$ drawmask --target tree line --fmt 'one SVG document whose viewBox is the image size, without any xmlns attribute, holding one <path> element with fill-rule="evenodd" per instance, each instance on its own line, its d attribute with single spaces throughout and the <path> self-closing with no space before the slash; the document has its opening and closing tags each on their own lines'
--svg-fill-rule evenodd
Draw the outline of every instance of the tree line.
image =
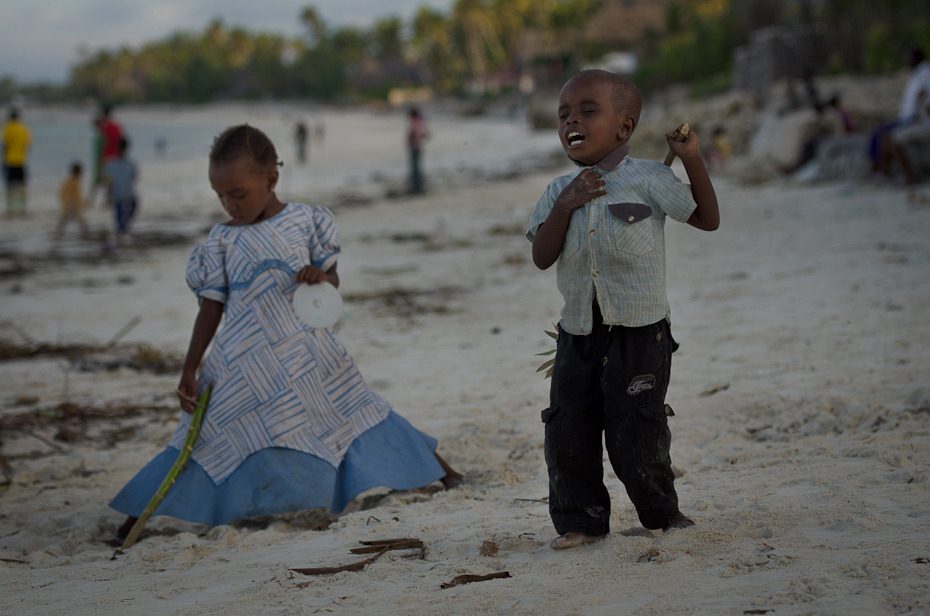
<svg viewBox="0 0 930 616">
<path fill-rule="evenodd" d="M 220 99 L 307 98 L 334 100 L 345 98 L 383 98 L 391 87 L 428 85 L 443 93 L 458 94 L 465 92 L 473 81 L 496 71 L 511 70 L 526 60 L 520 50 L 524 34 L 532 29 L 551 40 L 580 25 L 602 6 L 604 0 L 458 0 L 448 15 L 423 5 L 408 24 L 396 16 L 381 18 L 368 29 L 351 26 L 331 28 L 313 6 L 306 6 L 299 15 L 305 32 L 298 38 L 228 26 L 217 18 L 199 33 L 182 32 L 132 48 L 81 50 L 79 60 L 72 68 L 68 88 L 73 95 L 120 102 L 133 101 L 161 102 L 165 101 L 202 102 Z"/>
<path fill-rule="evenodd" d="M 611 1 L 630 6 L 656 0 L 457 0 L 447 14 L 423 5 L 408 23 L 395 16 L 378 19 L 369 29 L 350 26 L 331 28 L 313 6 L 304 7 L 299 16 L 305 32 L 296 38 L 228 26 L 218 18 L 198 32 L 178 32 L 133 48 L 80 50 L 66 86 L 35 85 L 29 93 L 35 98 L 90 98 L 112 102 L 173 102 L 196 103 L 227 99 L 316 99 L 322 101 L 384 99 L 390 87 L 428 86 L 446 95 L 481 95 L 489 80 L 512 89 L 518 76 L 551 71 L 570 72 L 614 49 L 586 35 L 586 26 Z M 670 82 L 714 82 L 725 88 L 734 48 L 745 43 L 751 31 L 765 26 L 818 23 L 834 34 L 829 69 L 834 72 L 876 72 L 900 69 L 907 48 L 918 43 L 930 51 L 928 2 L 921 0 L 667 0 L 664 21 L 659 27 L 645 29 L 623 49 L 639 56 L 638 79 L 647 86 Z M 0 96 L 7 98 L 18 86 L 8 79 L 0 79 Z"/>
</svg>

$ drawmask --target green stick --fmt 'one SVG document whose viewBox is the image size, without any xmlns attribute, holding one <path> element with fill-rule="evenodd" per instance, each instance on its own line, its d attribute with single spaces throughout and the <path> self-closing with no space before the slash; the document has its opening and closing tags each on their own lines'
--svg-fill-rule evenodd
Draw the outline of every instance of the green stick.
<svg viewBox="0 0 930 616">
<path fill-rule="evenodd" d="M 135 543 L 148 520 L 157 508 L 175 482 L 180 472 L 187 463 L 200 430 L 202 422 L 212 389 L 212 386 L 199 396 L 191 419 L 191 423 L 184 443 L 175 462 L 157 491 L 131 529 L 123 543 L 122 548 L 127 549 Z"/>
</svg>

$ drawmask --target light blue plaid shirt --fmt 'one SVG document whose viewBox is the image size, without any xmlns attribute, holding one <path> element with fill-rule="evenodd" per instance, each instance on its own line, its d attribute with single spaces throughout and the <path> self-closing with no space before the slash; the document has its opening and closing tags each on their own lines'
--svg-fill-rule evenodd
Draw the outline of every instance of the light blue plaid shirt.
<svg viewBox="0 0 930 616">
<path fill-rule="evenodd" d="M 697 207 L 693 199 L 690 185 L 681 182 L 669 168 L 660 162 L 626 157 L 612 169 L 597 168 L 606 182 L 607 195 L 595 199 L 572 213 L 557 265 L 557 286 L 564 299 L 560 325 L 568 334 L 583 335 L 591 334 L 593 323 L 592 306 L 596 296 L 605 324 L 637 327 L 652 324 L 668 317 L 670 311 L 666 291 L 666 268 L 664 226 L 666 216 L 685 223 Z M 559 194 L 584 168 L 552 180 L 532 213 L 526 236 L 532 242 L 541 224 L 545 222 Z M 608 204 L 646 204 L 652 211 L 645 218 L 632 222 L 626 217 L 622 219 L 609 212 Z"/>
</svg>

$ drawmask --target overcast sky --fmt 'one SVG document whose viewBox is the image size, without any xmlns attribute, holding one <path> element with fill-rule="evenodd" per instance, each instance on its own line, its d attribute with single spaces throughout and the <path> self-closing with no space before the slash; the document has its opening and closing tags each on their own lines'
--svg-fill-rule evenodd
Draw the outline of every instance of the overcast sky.
<svg viewBox="0 0 930 616">
<path fill-rule="evenodd" d="M 142 43 L 164 37 L 177 30 L 200 31 L 217 16 L 227 25 L 276 32 L 290 36 L 299 35 L 303 30 L 299 18 L 302 7 L 313 5 L 329 27 L 353 25 L 366 27 L 379 18 L 397 14 L 407 23 L 419 6 L 428 5 L 447 14 L 454 0 L 0 0 L 0 77 L 9 75 L 22 82 L 46 81 L 63 82 L 68 79 L 70 66 L 77 61 L 79 46 L 84 45 L 90 50 L 128 45 L 135 48 Z"/>
</svg>

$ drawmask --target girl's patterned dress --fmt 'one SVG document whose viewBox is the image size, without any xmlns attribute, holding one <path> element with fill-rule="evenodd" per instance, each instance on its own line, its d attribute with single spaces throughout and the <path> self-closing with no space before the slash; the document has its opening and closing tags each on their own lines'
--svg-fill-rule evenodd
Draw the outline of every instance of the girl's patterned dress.
<svg viewBox="0 0 930 616">
<path fill-rule="evenodd" d="M 201 430 L 189 462 L 155 513 L 213 526 L 248 517 L 323 507 L 339 513 L 359 493 L 378 485 L 400 490 L 426 486 L 445 475 L 433 454 L 437 441 L 414 428 L 391 408 L 387 401 L 366 386 L 352 358 L 330 330 L 304 327 L 291 309 L 295 273 L 310 263 L 326 271 L 333 266 L 340 251 L 333 216 L 326 208 L 289 203 L 279 214 L 257 224 L 242 226 L 216 225 L 204 244 L 193 249 L 187 269 L 187 283 L 198 296 L 225 303 L 224 321 L 216 335 L 199 377 L 199 392 L 212 383 L 213 390 Z M 139 516 L 174 463 L 190 422 L 190 415 L 183 413 L 170 444 L 135 476 L 109 504 L 126 515 Z"/>
</svg>

